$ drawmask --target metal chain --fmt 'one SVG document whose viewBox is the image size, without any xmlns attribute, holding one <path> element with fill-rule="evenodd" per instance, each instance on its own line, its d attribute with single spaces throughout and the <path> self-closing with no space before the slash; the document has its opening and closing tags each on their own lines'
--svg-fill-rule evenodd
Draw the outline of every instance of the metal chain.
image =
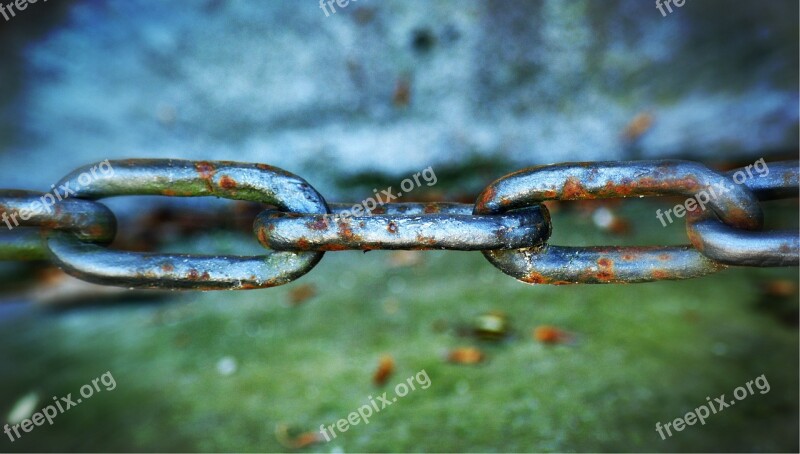
<svg viewBox="0 0 800 454">
<path fill-rule="evenodd" d="M 762 178 L 749 178 L 738 184 L 734 170 L 723 175 L 695 162 L 670 160 L 648 161 L 571 163 L 532 167 L 502 177 L 483 190 L 474 205 L 451 203 L 388 203 L 352 217 L 347 210 L 352 204 L 327 204 L 324 198 L 302 178 L 268 165 L 221 161 L 129 160 L 109 162 L 116 172 L 109 176 L 84 183 L 77 180 L 94 166 L 81 167 L 58 182 L 73 194 L 46 210 L 34 208 L 42 194 L 28 191 L 0 190 L 0 209 L 5 213 L 28 211 L 28 217 L 13 218 L 18 228 L 0 234 L 0 260 L 36 260 L 49 258 L 66 272 L 84 280 L 102 284 L 138 288 L 199 289 L 205 290 L 266 288 L 291 282 L 311 270 L 326 251 L 393 249 L 439 249 L 481 251 L 491 263 L 505 273 L 526 283 L 623 283 L 692 278 L 721 270 L 729 266 L 796 266 L 800 260 L 797 231 L 762 231 L 763 217 L 759 200 L 798 197 L 798 161 L 768 163 L 769 173 Z M 116 217 L 99 199 L 126 195 L 159 195 L 171 197 L 211 196 L 270 204 L 278 209 L 267 208 L 256 216 L 253 229 L 260 243 L 273 251 L 255 257 L 122 252 L 107 247 L 116 234 Z M 679 195 L 691 198 L 706 190 L 716 195 L 707 201 L 708 209 L 687 210 L 687 233 L 691 244 L 682 246 L 572 247 L 550 245 L 551 220 L 543 201 Z"/>
</svg>

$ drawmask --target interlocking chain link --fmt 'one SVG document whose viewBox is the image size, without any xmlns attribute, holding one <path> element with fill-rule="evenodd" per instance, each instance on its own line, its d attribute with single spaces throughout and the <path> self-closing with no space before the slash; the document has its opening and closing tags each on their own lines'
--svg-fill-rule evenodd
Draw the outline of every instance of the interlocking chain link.
<svg viewBox="0 0 800 454">
<path fill-rule="evenodd" d="M 0 190 L 0 209 L 5 213 L 28 211 L 29 217 L 18 219 L 16 228 L 0 234 L 0 260 L 34 260 L 48 258 L 69 274 L 95 283 L 136 288 L 201 289 L 205 290 L 266 288 L 291 282 L 311 270 L 326 251 L 393 249 L 439 249 L 481 251 L 494 266 L 520 281 L 537 284 L 622 283 L 691 278 L 719 271 L 729 266 L 798 266 L 800 247 L 797 231 L 762 231 L 763 216 L 759 200 L 798 197 L 798 161 L 768 163 L 769 174 L 736 182 L 734 170 L 723 175 L 695 162 L 675 160 L 571 163 L 532 167 L 501 177 L 483 190 L 474 205 L 453 203 L 389 203 L 353 216 L 347 211 L 353 204 L 328 204 L 322 196 L 302 178 L 268 165 L 221 161 L 129 160 L 108 162 L 115 170 L 112 175 L 84 183 L 78 179 L 94 166 L 80 167 L 57 183 L 70 189 L 72 196 L 52 205 L 52 209 L 36 211 L 35 206 L 42 194 L 29 191 Z M 107 247 L 116 234 L 116 217 L 99 200 L 110 196 L 157 195 L 172 197 L 210 196 L 269 204 L 254 220 L 254 232 L 260 243 L 273 252 L 255 256 L 167 254 L 118 251 Z M 697 208 L 687 213 L 687 233 L 691 244 L 680 246 L 613 246 L 571 247 L 550 245 L 551 220 L 543 201 L 600 199 L 673 195 L 690 198 L 709 190 L 716 196 L 707 200 L 708 210 Z"/>
</svg>

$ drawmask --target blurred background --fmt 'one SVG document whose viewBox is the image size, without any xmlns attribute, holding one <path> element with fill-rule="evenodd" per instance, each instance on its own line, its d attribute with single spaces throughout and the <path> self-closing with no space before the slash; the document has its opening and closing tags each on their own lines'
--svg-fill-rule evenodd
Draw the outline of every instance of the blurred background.
<svg viewBox="0 0 800 454">
<path fill-rule="evenodd" d="M 309 275 L 280 288 L 246 292 L 133 292 L 84 284 L 41 262 L 0 263 L 0 417 L 13 423 L 110 370 L 117 384 L 13 442 L 1 434 L 0 451 L 655 451 L 798 451 L 798 269 L 732 269 L 696 280 L 620 286 L 528 286 L 503 275 L 475 252 L 329 252 Z M 171 158 L 257 162 L 281 167 L 308 180 L 330 202 L 359 201 L 431 165 L 438 184 L 416 190 L 402 201 L 473 201 L 482 188 L 506 173 L 527 166 L 566 161 L 684 158 L 724 170 L 754 162 L 798 158 L 798 2 L 789 0 L 763 2 L 691 1 L 663 16 L 651 0 L 493 1 L 355 0 L 323 10 L 315 0 L 158 2 L 64 0 L 33 3 L 0 24 L 0 187 L 44 191 L 75 167 L 106 159 Z M 128 197 L 106 200 L 120 220 L 116 249 L 256 255 L 262 250 L 250 232 L 259 205 L 202 199 Z M 686 244 L 683 224 L 663 227 L 653 212 L 677 204 L 676 200 L 640 200 L 553 204 L 553 244 Z M 326 443 L 316 432 L 424 368 L 431 378 L 431 388 L 415 391 L 369 421 Z M 764 373 L 772 388 L 663 441 L 654 429 Z M 797 200 L 766 202 L 767 227 L 797 228 Z"/>
</svg>

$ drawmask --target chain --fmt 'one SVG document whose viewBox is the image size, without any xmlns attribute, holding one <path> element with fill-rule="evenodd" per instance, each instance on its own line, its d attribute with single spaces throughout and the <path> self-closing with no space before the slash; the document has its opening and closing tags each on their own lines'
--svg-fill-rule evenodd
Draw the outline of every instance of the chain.
<svg viewBox="0 0 800 454">
<path fill-rule="evenodd" d="M 795 231 L 762 231 L 763 215 L 759 201 L 798 196 L 798 161 L 768 163 L 768 173 L 736 182 L 737 170 L 722 174 L 695 162 L 675 160 L 571 163 L 532 167 L 501 177 L 483 190 L 474 205 L 453 203 L 389 203 L 353 216 L 347 210 L 352 204 L 329 204 L 307 181 L 286 171 L 268 165 L 221 161 L 137 160 L 104 162 L 115 168 L 113 175 L 84 182 L 78 179 L 97 166 L 85 166 L 70 173 L 57 184 L 73 194 L 45 210 L 36 206 L 44 194 L 28 191 L 0 190 L 0 208 L 10 231 L 0 234 L 0 260 L 51 260 L 69 274 L 94 283 L 137 288 L 200 289 L 204 290 L 265 288 L 289 283 L 313 269 L 326 251 L 396 249 L 481 251 L 493 266 L 522 282 L 542 284 L 621 283 L 693 278 L 718 271 L 730 266 L 797 266 L 799 261 L 800 242 Z M 107 247 L 117 232 L 115 215 L 98 200 L 109 196 L 154 195 L 173 197 L 211 196 L 269 204 L 255 219 L 253 231 L 261 244 L 272 251 L 261 255 L 247 256 L 170 254 L 121 251 Z M 663 196 L 686 196 L 688 246 L 635 246 L 569 247 L 548 244 L 552 225 L 544 201 Z M 688 200 L 704 193 L 715 194 L 690 210 Z M 27 212 L 28 216 L 13 217 L 16 229 L 7 221 L 8 213 Z"/>
</svg>

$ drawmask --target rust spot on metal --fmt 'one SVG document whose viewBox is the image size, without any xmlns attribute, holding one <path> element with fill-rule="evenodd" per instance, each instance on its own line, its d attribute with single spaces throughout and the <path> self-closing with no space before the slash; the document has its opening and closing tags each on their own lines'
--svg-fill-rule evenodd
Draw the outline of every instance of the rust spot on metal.
<svg viewBox="0 0 800 454">
<path fill-rule="evenodd" d="M 338 224 L 338 230 L 341 240 L 343 244 L 352 244 L 357 243 L 361 241 L 361 237 L 359 235 L 355 235 L 347 221 L 340 221 Z"/>
<path fill-rule="evenodd" d="M 229 176 L 227 175 L 223 175 L 220 179 L 220 186 L 225 189 L 235 189 L 237 185 L 235 180 Z"/>
<path fill-rule="evenodd" d="M 260 243 L 265 246 L 267 247 L 271 246 L 267 235 L 265 229 L 261 228 L 260 227 L 257 231 L 257 236 Z"/>
<path fill-rule="evenodd" d="M 416 234 L 416 242 L 415 249 L 424 250 L 429 249 L 434 246 L 435 246 L 437 242 L 435 238 L 430 237 L 426 237 L 420 234 Z"/>
<path fill-rule="evenodd" d="M 562 191 L 562 198 L 570 200 L 590 198 L 592 197 L 592 194 L 584 188 L 580 181 L 575 177 L 569 177 L 563 186 Z"/>
<path fill-rule="evenodd" d="M 311 221 L 307 222 L 306 225 L 309 229 L 319 231 L 324 230 L 328 228 L 328 224 L 326 216 L 318 216 L 313 222 Z"/>
<path fill-rule="evenodd" d="M 424 205 L 424 213 L 429 214 L 440 213 L 441 209 L 440 205 L 436 203 L 429 203 Z"/>
<path fill-rule="evenodd" d="M 391 233 L 396 233 L 398 229 L 397 225 L 394 221 L 390 221 L 387 227 L 387 230 Z"/>
<path fill-rule="evenodd" d="M 174 270 L 174 266 L 172 264 L 168 263 L 165 263 L 161 265 L 161 267 L 162 271 L 167 272 L 171 272 Z"/>
<path fill-rule="evenodd" d="M 195 167 L 201 178 L 206 179 L 210 179 L 215 174 L 216 170 L 212 163 L 205 161 L 200 161 L 195 163 Z"/>
<path fill-rule="evenodd" d="M 658 256 L 659 260 L 664 261 L 668 261 L 671 259 L 670 255 L 666 253 L 663 253 Z"/>
<path fill-rule="evenodd" d="M 310 244 L 308 240 L 304 237 L 302 237 L 297 240 L 296 245 L 300 250 L 307 250 L 310 248 Z"/>
<path fill-rule="evenodd" d="M 371 214 L 385 214 L 386 212 L 386 208 L 382 206 L 378 206 L 371 210 L 370 209 Z"/>
<path fill-rule="evenodd" d="M 202 280 L 210 280 L 210 276 L 208 272 L 206 271 L 204 271 L 200 278 Z"/>
<path fill-rule="evenodd" d="M 204 182 L 208 191 L 213 193 L 213 187 L 211 181 L 216 171 L 216 170 L 212 163 L 205 161 L 200 161 L 195 163 L 195 167 L 200 177 Z"/>
<path fill-rule="evenodd" d="M 199 272 L 195 269 L 191 269 L 188 274 L 187 278 L 191 280 L 198 280 L 199 278 Z"/>
<path fill-rule="evenodd" d="M 550 277 L 534 271 L 522 278 L 523 281 L 534 284 L 540 284 L 563 285 L 567 285 L 572 284 L 572 282 L 561 280 L 557 280 Z"/>
<path fill-rule="evenodd" d="M 597 279 L 601 281 L 612 281 L 615 277 L 614 268 L 613 270 L 614 264 L 610 258 L 604 257 L 597 260 L 597 263 L 600 269 L 596 275 Z"/>
<path fill-rule="evenodd" d="M 496 189 L 494 185 L 490 185 L 481 193 L 477 201 L 477 205 L 486 206 L 491 203 L 494 199 L 496 195 Z"/>
<path fill-rule="evenodd" d="M 663 270 L 653 270 L 652 275 L 655 279 L 660 280 L 670 279 L 671 277 L 669 273 Z"/>
</svg>

